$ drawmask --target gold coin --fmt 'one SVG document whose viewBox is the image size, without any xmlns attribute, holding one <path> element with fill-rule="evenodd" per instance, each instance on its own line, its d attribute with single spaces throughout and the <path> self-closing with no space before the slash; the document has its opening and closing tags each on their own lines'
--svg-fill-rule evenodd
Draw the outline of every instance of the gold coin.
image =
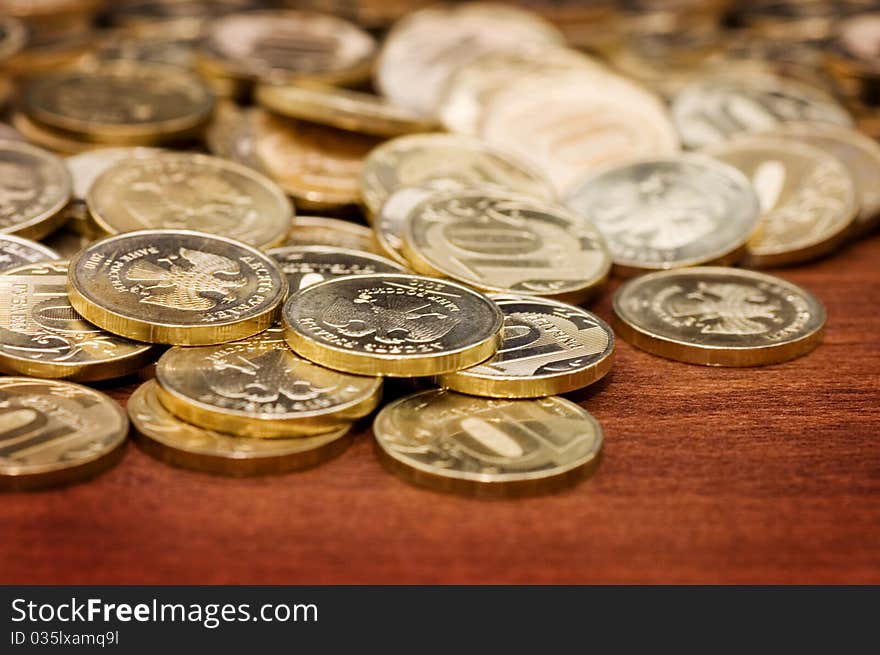
<svg viewBox="0 0 880 655">
<path fill-rule="evenodd" d="M 90 151 L 101 147 L 100 144 L 82 141 L 61 133 L 36 124 L 29 118 L 21 112 L 16 112 L 11 116 L 11 121 L 15 129 L 29 142 L 38 146 L 63 155 L 74 155 Z"/>
<path fill-rule="evenodd" d="M 435 193 L 410 210 L 405 230 L 403 248 L 406 258 L 417 272 L 438 277 L 448 277 L 484 291 L 499 291 L 564 299 L 570 302 L 580 302 L 591 296 L 606 280 L 611 267 L 611 259 L 602 236 L 592 225 L 562 207 L 533 198 L 484 188 Z"/>
<path fill-rule="evenodd" d="M 414 377 L 440 374 L 469 367 L 486 360 L 495 353 L 501 341 L 502 313 L 490 299 L 462 285 L 437 279 L 400 274 L 379 274 L 338 278 L 313 285 L 291 296 L 284 308 L 285 338 L 293 350 L 310 360 L 327 367 L 357 374 L 396 377 Z"/>
<path fill-rule="evenodd" d="M 279 326 L 239 342 L 196 348 L 172 348 L 161 357 L 156 367 L 157 393 L 162 404 L 175 415 L 189 423 L 202 427 L 240 436 L 259 438 L 278 438 L 314 435 L 337 429 L 372 412 L 381 398 L 382 382 L 380 378 L 350 375 L 327 369 L 301 359 L 292 353 L 284 342 L 283 331 Z"/>
<path fill-rule="evenodd" d="M 46 261 L 59 259 L 59 254 L 50 248 L 34 241 L 6 234 L 0 234 L 0 272 L 4 272 L 23 265 Z"/>
<path fill-rule="evenodd" d="M 548 183 L 538 174 L 487 147 L 478 140 L 458 135 L 433 133 L 399 137 L 383 144 L 372 151 L 364 163 L 360 179 L 360 192 L 370 215 L 375 217 L 392 193 L 402 188 L 446 183 L 461 186 L 488 184 L 500 186 L 515 192 L 552 200 L 554 193 Z"/>
<path fill-rule="evenodd" d="M 67 484 L 86 479 L 105 470 L 117 462 L 122 454 L 128 430 L 128 420 L 120 406 L 104 394 L 76 384 L 19 377 L 0 378 L 0 488 L 7 490 L 24 490 Z"/>
<path fill-rule="evenodd" d="M 390 137 L 419 132 L 425 132 L 436 128 L 436 123 L 404 108 L 398 107 L 375 95 L 336 87 L 276 85 L 261 84 L 255 90 L 255 101 L 273 112 L 292 118 L 305 120 L 355 132 Z"/>
<path fill-rule="evenodd" d="M 67 261 L 50 261 L 37 264 L 27 264 L 0 274 L 0 304 L 6 309 L 0 309 L 0 371 L 14 375 L 26 375 L 49 379 L 64 379 L 82 382 L 110 379 L 130 374 L 149 364 L 155 356 L 155 348 L 151 345 L 132 341 L 109 333 L 86 322 L 71 307 L 67 294 Z"/>
<path fill-rule="evenodd" d="M 368 77 L 376 46 L 375 39 L 352 23 L 335 16 L 313 12 L 288 10 L 268 10 L 233 14 L 216 19 L 207 27 L 198 64 L 201 69 L 212 73 L 249 80 L 257 80 L 275 83 L 286 83 L 308 80 L 339 84 L 360 82 Z"/>
<path fill-rule="evenodd" d="M 373 218 L 373 227 L 375 240 L 385 256 L 406 267 L 411 266 L 404 253 L 403 237 L 406 226 L 407 218 L 411 210 L 437 191 L 429 186 L 418 186 L 401 188 L 391 193 L 383 204 L 379 212 Z"/>
<path fill-rule="evenodd" d="M 820 301 L 807 291 L 780 278 L 756 272 L 720 267 L 697 267 L 654 273 L 634 279 L 619 288 L 614 297 L 615 331 L 632 345 L 657 355 L 689 363 L 716 366 L 754 366 L 782 362 L 806 354 L 820 343 L 825 322 L 825 311 Z"/>
<path fill-rule="evenodd" d="M 477 398 L 443 390 L 428 390 L 401 399 L 386 406 L 376 417 L 373 428 L 380 458 L 393 471 L 411 483 L 440 490 L 488 496 L 522 495 L 550 491 L 572 484 L 594 469 L 598 463 L 603 437 L 601 426 L 593 416 L 576 404 L 556 396 L 532 400 L 497 400 Z"/>
<path fill-rule="evenodd" d="M 103 147 L 66 157 L 65 162 L 72 177 L 72 200 L 84 203 L 90 189 L 99 176 L 114 165 L 129 159 L 145 159 L 153 157 L 162 152 L 161 149 L 145 147 Z"/>
<path fill-rule="evenodd" d="M 224 103 L 217 110 L 211 123 L 206 130 L 205 137 L 206 143 L 211 154 L 236 162 L 263 173 L 262 167 L 256 156 L 256 120 L 261 110 L 252 108 L 243 109 L 232 103 Z"/>
<path fill-rule="evenodd" d="M 272 258 L 243 243 L 222 237 L 184 230 L 144 230 L 105 238 L 85 248 L 70 262 L 68 288 L 71 306 L 87 320 L 115 334 L 145 342 L 178 345 L 202 345 L 222 343 L 247 337 L 262 331 L 274 324 L 287 290 L 286 279 Z"/>
<path fill-rule="evenodd" d="M 336 246 L 348 249 L 377 254 L 382 254 L 375 244 L 372 231 L 364 226 L 337 219 L 315 216 L 295 216 L 291 229 L 284 246 L 302 246 L 317 245 Z"/>
<path fill-rule="evenodd" d="M 713 148 L 709 154 L 741 170 L 751 182 L 758 196 L 761 209 L 759 231 L 749 240 L 747 265 L 759 267 L 778 266 L 802 262 L 827 254 L 841 242 L 858 211 L 854 181 L 842 161 L 822 150 L 790 138 L 763 136 L 744 136 Z"/>
<path fill-rule="evenodd" d="M 472 395 L 505 398 L 527 398 L 567 393 L 589 385 L 601 379 L 611 369 L 614 352 L 614 336 L 610 327 L 595 315 L 578 307 L 547 299 L 524 296 L 494 294 L 489 296 L 500 308 L 504 316 L 503 340 L 499 349 L 491 359 L 474 367 L 440 376 L 435 380 L 441 387 Z"/>
<path fill-rule="evenodd" d="M 40 148 L 19 141 L 1 140 L 0 145 L 0 233 L 13 234 L 32 239 L 39 239 L 49 234 L 61 225 L 66 219 L 62 211 L 71 196 L 71 177 L 63 162 L 56 156 Z"/>
<path fill-rule="evenodd" d="M 297 204 L 317 208 L 325 208 L 356 203 L 359 199 L 358 180 L 365 157 L 378 143 L 375 137 L 342 131 L 334 128 L 263 114 L 257 118 L 255 150 L 257 161 L 285 192 L 297 199 Z"/>
<path fill-rule="evenodd" d="M 119 61 L 104 64 L 92 70 L 68 70 L 35 78 L 28 82 L 23 92 L 23 110 L 32 120 L 51 129 L 72 135 L 79 139 L 116 144 L 146 145 L 193 136 L 209 120 L 214 104 L 213 95 L 197 76 L 179 67 Z"/>
<path fill-rule="evenodd" d="M 390 260 L 374 254 L 330 246 L 316 246 L 288 246 L 267 251 L 276 261 L 287 278 L 289 288 L 291 293 L 325 280 L 352 275 L 369 275 L 379 273 L 406 273 L 407 269 Z"/>
<path fill-rule="evenodd" d="M 646 271 L 710 263 L 731 264 L 745 256 L 747 241 L 755 231 L 760 215 L 758 200 L 748 179 L 737 169 L 708 157 L 695 155 L 679 156 L 641 160 L 607 169 L 573 185 L 567 194 L 566 203 L 575 213 L 596 226 L 605 238 L 618 274 L 629 275 Z"/>
<path fill-rule="evenodd" d="M 179 419 L 165 409 L 157 397 L 157 383 L 149 381 L 139 387 L 128 400 L 127 408 L 138 445 L 153 457 L 171 465 L 204 472 L 237 477 L 285 473 L 315 466 L 342 453 L 351 443 L 350 425 L 344 425 L 333 431 L 310 437 L 279 439 L 262 439 L 233 436 L 191 425 Z"/>
<path fill-rule="evenodd" d="M 148 158 L 129 158 L 111 167 L 97 178 L 87 194 L 88 209 L 98 225 L 109 233 L 116 234 L 142 229 L 189 229 L 231 238 L 262 248 L 282 243 L 290 228 L 292 209 L 290 202 L 277 186 L 264 176 L 244 166 L 220 158 L 197 154 L 164 152 Z"/>
</svg>

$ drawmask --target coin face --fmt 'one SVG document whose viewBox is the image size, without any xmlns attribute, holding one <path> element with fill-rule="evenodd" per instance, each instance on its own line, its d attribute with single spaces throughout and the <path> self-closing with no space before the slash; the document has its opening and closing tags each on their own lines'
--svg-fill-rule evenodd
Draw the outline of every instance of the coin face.
<svg viewBox="0 0 880 655">
<path fill-rule="evenodd" d="M 460 284 L 399 273 L 338 278 L 313 285 L 291 296 L 283 310 L 287 342 L 298 354 L 327 367 L 354 373 L 395 377 L 411 377 L 440 374 L 474 365 L 489 358 L 498 349 L 503 318 L 499 309 L 490 299 Z"/>
<path fill-rule="evenodd" d="M 127 417 L 117 403 L 103 394 L 77 384 L 20 377 L 0 377 L 0 487 L 9 490 L 21 490 L 69 483 L 91 477 L 115 463 L 121 455 L 128 429 Z"/>
<path fill-rule="evenodd" d="M 737 133 L 765 131 L 782 122 L 793 121 L 827 122 L 847 127 L 852 126 L 852 120 L 847 111 L 830 96 L 818 89 L 795 80 L 749 70 L 723 74 L 719 72 L 694 81 L 682 89 L 672 101 L 672 114 L 683 143 L 691 149 L 722 143 Z"/>
<path fill-rule="evenodd" d="M 306 79 L 335 83 L 355 82 L 368 76 L 370 64 L 376 49 L 375 40 L 367 33 L 348 21 L 331 15 L 302 11 L 260 11 L 234 14 L 216 19 L 209 25 L 203 47 L 203 55 L 208 61 L 228 75 L 277 83 L 284 83 Z"/>
<path fill-rule="evenodd" d="M 306 246 L 313 245 L 336 246 L 352 250 L 379 254 L 374 241 L 372 231 L 364 226 L 342 220 L 315 216 L 296 216 L 284 246 Z"/>
<path fill-rule="evenodd" d="M 242 341 L 198 348 L 171 348 L 160 358 L 156 371 L 159 399 L 168 410 L 191 424 L 241 436 L 260 438 L 289 437 L 318 434 L 336 429 L 368 414 L 376 407 L 381 395 L 381 378 L 351 375 L 317 366 L 294 355 L 286 345 L 281 328 L 271 329 Z"/>
<path fill-rule="evenodd" d="M 264 114 L 257 119 L 255 150 L 257 161 L 285 192 L 310 206 L 329 207 L 356 203 L 359 198 L 358 180 L 365 157 L 379 143 L 374 137 L 342 131 L 332 127 L 300 122 Z"/>
<path fill-rule="evenodd" d="M 54 250 L 34 241 L 6 234 L 0 234 L 0 273 L 27 264 L 59 259 L 59 255 Z"/>
<path fill-rule="evenodd" d="M 390 137 L 417 132 L 426 132 L 436 127 L 435 122 L 409 110 L 389 103 L 384 98 L 371 94 L 334 87 L 279 85 L 262 84 L 257 87 L 254 94 L 257 102 L 273 112 L 296 119 L 300 119 L 351 131 L 381 136 Z"/>
<path fill-rule="evenodd" d="M 477 366 L 437 377 L 439 386 L 464 393 L 487 397 L 522 398 L 545 396 L 570 392 L 598 381 L 611 369 L 614 350 L 614 336 L 610 327 L 595 315 L 578 307 L 547 299 L 512 295 L 494 294 L 490 296 L 504 313 L 503 344 L 492 358 Z"/>
<path fill-rule="evenodd" d="M 351 444 L 350 425 L 345 425 L 333 431 L 310 437 L 267 439 L 233 436 L 191 425 L 177 418 L 162 405 L 157 396 L 157 383 L 149 380 L 133 393 L 126 404 L 140 446 L 150 454 L 167 463 L 185 468 L 236 477 L 241 476 L 282 473 L 314 466 L 337 455 Z"/>
<path fill-rule="evenodd" d="M 787 123 L 774 128 L 774 133 L 816 146 L 840 159 L 847 168 L 855 185 L 859 211 L 852 226 L 856 233 L 861 234 L 865 233 L 875 225 L 880 218 L 880 189 L 877 188 L 876 181 L 880 175 L 880 145 L 873 139 L 855 130 L 830 124 L 808 123 Z"/>
<path fill-rule="evenodd" d="M 28 238 L 39 239 L 52 232 L 64 219 L 61 212 L 71 196 L 71 178 L 63 162 L 59 158 L 44 150 L 18 141 L 0 140 L 0 233 L 13 234 Z"/>
<path fill-rule="evenodd" d="M 549 490 L 571 483 L 596 464 L 603 440 L 602 429 L 594 417 L 576 404 L 558 397 L 529 400 L 496 400 L 477 398 L 443 390 L 429 390 L 406 397 L 388 405 L 377 415 L 373 429 L 384 462 L 397 473 L 411 482 L 443 490 L 492 495 L 531 493 Z"/>
<path fill-rule="evenodd" d="M 95 221 L 109 233 L 114 234 L 143 229 L 177 229 L 194 230 L 233 238 L 258 247 L 268 247 L 282 243 L 289 229 L 292 209 L 289 201 L 279 188 L 264 176 L 244 166 L 223 159 L 192 153 L 166 152 L 145 158 L 125 160 L 113 166 L 98 177 L 87 194 L 88 208 Z"/>
<path fill-rule="evenodd" d="M 147 344 L 135 342 L 109 333 L 83 320 L 71 307 L 67 294 L 67 262 L 54 261 L 25 265 L 0 276 L 0 297 L 3 307 L 0 311 L 0 371 L 9 374 L 29 375 L 42 378 L 94 381 L 119 377 L 133 372 L 148 364 L 153 358 L 154 348 Z"/>
<path fill-rule="evenodd" d="M 23 92 L 23 110 L 33 120 L 52 129 L 63 130 L 88 140 L 148 144 L 189 135 L 208 121 L 213 107 L 213 95 L 198 76 L 177 67 L 124 61 L 105 64 L 93 70 L 69 70 L 33 78 Z"/>
<path fill-rule="evenodd" d="M 405 268 L 383 257 L 365 252 L 330 246 L 314 246 L 290 246 L 272 249 L 267 253 L 275 259 L 286 276 L 291 293 L 325 280 L 352 275 L 370 275 L 378 273 L 407 273 Z"/>
<path fill-rule="evenodd" d="M 144 147 L 116 147 L 112 148 L 101 148 L 70 156 L 65 159 L 72 178 L 72 195 L 73 199 L 84 202 L 91 187 L 100 175 L 116 164 L 129 159 L 145 159 L 154 156 L 164 151 L 159 149 Z"/>
<path fill-rule="evenodd" d="M 539 175 L 504 156 L 489 149 L 477 140 L 461 136 L 437 133 L 405 136 L 391 140 L 374 149 L 364 163 L 360 179 L 360 189 L 364 203 L 372 216 L 378 213 L 390 195 L 401 188 L 436 184 L 446 180 L 462 186 L 494 184 L 518 193 L 549 199 L 554 195 L 547 182 Z"/>
<path fill-rule="evenodd" d="M 274 323 L 287 290 L 286 279 L 272 258 L 242 243 L 222 237 L 184 230 L 144 230 L 106 238 L 90 245 L 70 262 L 68 288 L 71 305 L 87 320 L 116 334 L 145 342 L 179 345 L 201 345 L 227 342 L 256 334 Z"/>
<path fill-rule="evenodd" d="M 662 102 L 643 88 L 622 77 L 596 69 L 527 78 L 511 84 L 492 96 L 484 112 L 480 135 L 486 142 L 536 167 L 551 181 L 558 192 L 562 192 L 575 181 L 602 168 L 634 158 L 673 155 L 679 150 L 678 137 Z"/>
<path fill-rule="evenodd" d="M 746 270 L 718 267 L 698 267 L 654 273 L 631 280 L 619 289 L 614 297 L 615 331 L 631 344 L 652 353 L 688 363 L 722 366 L 752 366 L 782 362 L 804 354 L 816 347 L 821 340 L 825 319 L 825 310 L 819 300 L 803 289 L 777 277 Z"/>
<path fill-rule="evenodd" d="M 760 214 L 757 198 L 748 179 L 735 168 L 704 156 L 681 155 L 673 157 L 644 160 L 611 168 L 572 186 L 565 201 L 573 211 L 596 226 L 605 238 L 615 264 L 622 273 L 687 266 L 710 262 L 732 263 L 745 254 L 745 244 L 756 228 Z"/>
<path fill-rule="evenodd" d="M 561 207 L 533 198 L 487 189 L 435 193 L 410 210 L 405 230 L 404 253 L 416 271 L 436 276 L 449 277 L 486 291 L 507 291 L 530 295 L 549 296 L 581 301 L 590 296 L 606 279 L 611 266 L 611 260 L 603 239 L 593 226 Z"/>
<path fill-rule="evenodd" d="M 843 162 L 824 151 L 791 139 L 757 136 L 743 137 L 714 148 L 711 155 L 739 169 L 749 178 L 758 196 L 762 215 L 759 229 L 748 245 L 748 262 L 754 266 L 775 266 L 805 261 L 827 253 L 839 243 L 858 211 L 854 182 Z"/>
<path fill-rule="evenodd" d="M 437 108 L 440 94 L 451 74 L 458 68 L 484 53 L 494 51 L 528 51 L 545 46 L 561 45 L 565 39 L 559 31 L 533 14 L 516 8 L 492 3 L 471 3 L 461 6 L 444 6 L 432 7 L 412 13 L 394 26 L 383 45 L 376 67 L 375 82 L 382 93 L 396 104 L 424 115 L 433 115 Z"/>
</svg>

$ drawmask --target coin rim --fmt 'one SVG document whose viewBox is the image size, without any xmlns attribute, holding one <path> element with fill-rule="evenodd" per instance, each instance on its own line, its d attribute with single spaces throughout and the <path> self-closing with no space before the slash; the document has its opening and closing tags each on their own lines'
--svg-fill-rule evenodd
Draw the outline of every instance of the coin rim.
<svg viewBox="0 0 880 655">
<path fill-rule="evenodd" d="M 62 260 L 62 256 L 53 249 L 40 242 L 13 234 L 5 233 L 0 233 L 0 244 L 4 241 L 10 241 L 15 243 L 24 248 L 27 248 L 40 254 L 46 255 L 45 261 L 57 261 Z M 27 262 L 7 269 L 0 270 L 0 275 L 9 273 L 25 266 L 29 266 L 38 262 L 28 263 Z"/>
</svg>

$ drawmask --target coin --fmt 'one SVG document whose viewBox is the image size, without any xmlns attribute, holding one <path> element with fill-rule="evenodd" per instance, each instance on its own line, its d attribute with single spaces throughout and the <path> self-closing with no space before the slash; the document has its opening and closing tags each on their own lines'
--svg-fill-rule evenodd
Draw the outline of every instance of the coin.
<svg viewBox="0 0 880 655">
<path fill-rule="evenodd" d="M 610 168 L 572 186 L 565 201 L 573 211 L 596 226 L 605 238 L 618 273 L 626 275 L 653 269 L 667 269 L 713 262 L 729 264 L 743 258 L 747 241 L 756 228 L 760 213 L 758 200 L 747 177 L 733 167 L 700 155 L 677 156 L 643 160 Z"/>
<path fill-rule="evenodd" d="M 63 155 L 74 155 L 89 151 L 100 147 L 100 144 L 82 141 L 61 133 L 36 124 L 21 112 L 14 112 L 10 119 L 15 129 L 29 142 L 38 146 Z"/>
<path fill-rule="evenodd" d="M 85 202 L 87 194 L 94 183 L 101 174 L 116 164 L 129 159 L 144 159 L 152 157 L 164 151 L 159 149 L 146 147 L 108 147 L 90 150 L 86 152 L 66 157 L 65 161 L 72 178 L 72 199 L 81 202 Z"/>
<path fill-rule="evenodd" d="M 236 477 L 284 473 L 314 466 L 335 457 L 346 449 L 351 443 L 350 425 L 345 425 L 333 431 L 311 437 L 279 439 L 263 439 L 232 436 L 191 425 L 179 419 L 165 409 L 156 395 L 157 384 L 153 381 L 148 381 L 139 387 L 128 400 L 127 408 L 138 444 L 152 456 L 171 465 L 194 470 Z"/>
<path fill-rule="evenodd" d="M 261 110 L 252 108 L 248 109 L 242 109 L 232 103 L 225 103 L 219 107 L 206 131 L 205 136 L 206 143 L 211 154 L 239 163 L 262 172 L 262 166 L 256 156 L 256 120 Z"/>
<path fill-rule="evenodd" d="M 369 275 L 379 273 L 406 273 L 407 269 L 379 255 L 337 247 L 312 245 L 314 246 L 288 246 L 267 251 L 277 262 L 287 278 L 289 288 L 291 293 L 328 279 L 351 275 Z"/>
<path fill-rule="evenodd" d="M 515 192 L 550 199 L 554 195 L 547 182 L 538 174 L 487 147 L 477 140 L 457 135 L 433 133 L 399 137 L 383 144 L 372 151 L 364 163 L 360 179 L 360 187 L 362 198 L 370 215 L 376 215 L 390 195 L 400 188 L 418 186 L 438 180 L 449 180 L 462 186 L 485 184 L 495 184 Z"/>
<path fill-rule="evenodd" d="M 412 377 L 441 374 L 475 365 L 492 356 L 501 342 L 502 313 L 490 299 L 458 283 L 402 274 L 379 274 L 338 278 L 313 285 L 291 296 L 283 310 L 286 340 L 293 350 L 310 360 L 328 367 L 352 373 L 394 377 Z"/>
<path fill-rule="evenodd" d="M 25 47 L 27 39 L 27 29 L 24 23 L 18 19 L 8 15 L 0 16 L 0 61 L 4 61 L 9 58 L 15 55 Z"/>
<path fill-rule="evenodd" d="M 562 45 L 564 38 L 558 30 L 535 14 L 520 9 L 499 4 L 482 2 L 455 6 L 430 7 L 413 13 L 396 23 L 388 35 L 380 52 L 375 71 L 375 82 L 378 89 L 395 104 L 423 115 L 431 116 L 436 112 L 440 93 L 452 73 L 458 68 L 486 52 L 495 51 L 528 51 L 544 46 Z"/>
<path fill-rule="evenodd" d="M 201 80 L 193 74 L 179 67 L 119 61 L 87 70 L 67 70 L 30 79 L 23 91 L 23 109 L 30 119 L 51 129 L 69 133 L 80 139 L 118 144 L 147 145 L 191 136 L 209 120 L 213 107 L 213 96 Z"/>
<path fill-rule="evenodd" d="M 374 242 L 372 231 L 364 226 L 337 219 L 315 216 L 295 216 L 291 229 L 284 246 L 326 245 L 371 253 L 380 254 Z"/>
<path fill-rule="evenodd" d="M 0 273 L 26 264 L 59 259 L 59 254 L 50 248 L 30 240 L 6 234 L 0 234 Z"/>
<path fill-rule="evenodd" d="M 71 178 L 63 162 L 59 158 L 40 148 L 21 142 L 9 140 L 0 140 L 0 233 L 13 234 L 28 238 L 39 239 L 49 234 L 67 219 L 61 212 L 71 196 Z"/>
<path fill-rule="evenodd" d="M 489 296 L 499 307 L 504 315 L 503 340 L 500 348 L 492 358 L 474 367 L 440 376 L 435 380 L 442 387 L 471 395 L 505 398 L 526 398 L 567 393 L 592 384 L 606 375 L 612 366 L 614 350 L 614 336 L 610 327 L 595 315 L 578 307 L 544 298 L 499 294 Z"/>
<path fill-rule="evenodd" d="M 424 274 L 451 278 L 484 291 L 506 291 L 529 295 L 548 296 L 579 303 L 590 296 L 606 281 L 611 265 L 611 259 L 602 237 L 592 225 L 562 207 L 525 196 L 487 189 L 476 189 L 435 193 L 410 210 L 404 234 L 404 253 L 416 271 Z"/>
<path fill-rule="evenodd" d="M 749 69 L 716 71 L 685 86 L 672 100 L 672 116 L 684 145 L 692 149 L 721 143 L 738 133 L 765 131 L 782 122 L 795 121 L 827 122 L 847 127 L 852 126 L 852 119 L 846 110 L 824 91 L 799 81 Z"/>
<path fill-rule="evenodd" d="M 281 83 L 308 80 L 339 84 L 359 82 L 367 77 L 376 48 L 375 40 L 367 33 L 348 21 L 331 15 L 304 11 L 280 10 L 276 11 L 258 11 L 228 15 L 214 20 L 207 28 L 200 63 L 203 69 L 245 79 Z"/>
<path fill-rule="evenodd" d="M 188 229 L 234 238 L 258 247 L 268 247 L 282 243 L 289 230 L 292 208 L 288 199 L 269 179 L 247 167 L 223 159 L 192 153 L 167 152 L 142 159 L 129 158 L 113 166 L 98 177 L 87 194 L 87 204 L 90 212 L 99 226 L 112 235 L 140 229 Z"/>
<path fill-rule="evenodd" d="M 409 482 L 439 490 L 490 496 L 521 495 L 553 490 L 572 484 L 594 469 L 598 463 L 603 437 L 601 426 L 593 416 L 576 404 L 556 396 L 532 400 L 496 400 L 477 398 L 443 390 L 428 390 L 398 400 L 386 406 L 376 417 L 373 428 L 380 457 L 385 465 Z"/>
<path fill-rule="evenodd" d="M 337 429 L 372 412 L 381 398 L 382 383 L 381 378 L 351 375 L 327 369 L 301 359 L 292 353 L 284 342 L 283 331 L 279 326 L 239 342 L 196 348 L 172 348 L 161 357 L 156 367 L 157 393 L 162 404 L 177 417 L 197 426 L 246 437 L 272 438 L 314 435 Z"/>
<path fill-rule="evenodd" d="M 816 146 L 837 157 L 845 164 L 855 184 L 859 210 L 851 229 L 854 235 L 866 234 L 880 219 L 880 191 L 875 183 L 880 176 L 880 147 L 875 140 L 855 130 L 830 124 L 808 123 L 786 123 L 774 129 L 774 133 Z"/>
<path fill-rule="evenodd" d="M 525 78 L 511 84 L 492 96 L 484 111 L 479 136 L 490 145 L 534 166 L 543 173 L 560 193 L 579 178 L 610 165 L 641 157 L 657 157 L 675 154 L 679 149 L 678 137 L 664 105 L 656 96 L 625 78 L 596 69 Z"/>
<path fill-rule="evenodd" d="M 806 354 L 821 342 L 826 313 L 820 301 L 807 291 L 780 278 L 756 272 L 722 267 L 696 267 L 654 273 L 629 281 L 616 292 L 613 302 L 615 332 L 633 345 L 654 354 L 688 363 L 718 366 L 754 366 L 782 362 Z"/>
<path fill-rule="evenodd" d="M 842 161 L 820 149 L 789 138 L 776 138 L 768 136 L 745 136 L 716 147 L 710 152 L 713 156 L 739 169 L 750 179 L 759 199 L 762 214 L 758 231 L 748 244 L 748 265 L 760 267 L 778 266 L 806 261 L 828 253 L 840 243 L 858 211 L 854 182 Z"/>
<path fill-rule="evenodd" d="M 127 417 L 117 403 L 102 393 L 70 382 L 47 381 L 20 377 L 0 377 L 0 488 L 7 490 L 24 490 L 72 483 L 94 476 L 116 463 L 122 455 L 128 429 Z"/>
<path fill-rule="evenodd" d="M 71 307 L 67 294 L 67 261 L 52 261 L 38 264 L 25 264 L 0 276 L 0 371 L 8 374 L 28 375 L 41 378 L 64 379 L 83 382 L 111 379 L 132 373 L 152 362 L 155 352 L 155 347 L 116 336 L 86 322 Z"/>
<path fill-rule="evenodd" d="M 264 114 L 257 119 L 255 149 L 257 161 L 285 191 L 306 206 L 322 208 L 356 203 L 359 199 L 358 178 L 365 158 L 378 142 L 374 137 L 347 132 L 330 127 L 291 120 Z"/>
<path fill-rule="evenodd" d="M 305 120 L 355 132 L 389 137 L 418 132 L 426 132 L 436 127 L 435 122 L 404 108 L 398 107 L 375 95 L 335 87 L 278 85 L 260 84 L 255 90 L 255 100 L 271 111 L 291 118 Z"/>
<path fill-rule="evenodd" d="M 115 334 L 145 342 L 178 345 L 208 345 L 248 337 L 265 329 L 274 323 L 287 291 L 286 279 L 272 258 L 242 243 L 227 238 L 183 230 L 144 230 L 105 238 L 85 248 L 70 262 L 68 289 L 71 305 L 87 320 Z"/>
<path fill-rule="evenodd" d="M 374 236 L 380 248 L 386 256 L 403 266 L 409 267 L 410 263 L 404 254 L 403 239 L 407 218 L 412 209 L 437 191 L 428 185 L 414 187 L 405 187 L 392 192 L 382 206 L 379 212 L 373 219 Z M 451 183 L 451 188 L 459 188 L 459 184 Z"/>
</svg>

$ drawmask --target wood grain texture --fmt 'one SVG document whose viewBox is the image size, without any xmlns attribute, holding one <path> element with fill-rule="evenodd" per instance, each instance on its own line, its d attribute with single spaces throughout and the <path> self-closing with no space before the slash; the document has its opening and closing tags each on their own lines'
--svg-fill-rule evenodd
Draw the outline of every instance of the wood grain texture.
<svg viewBox="0 0 880 655">
<path fill-rule="evenodd" d="M 619 343 L 617 361 L 607 381 L 575 398 L 599 418 L 606 432 L 604 458 L 595 476 L 571 490 L 546 497 L 505 501 L 472 500 L 411 488 L 383 470 L 374 455 L 368 426 L 346 453 L 319 468 L 284 476 L 234 480 L 170 468 L 130 446 L 120 465 L 91 482 L 61 490 L 0 496 L 0 583 L 864 583 L 880 583 L 880 235 L 876 234 L 826 260 L 779 274 L 814 291 L 826 304 L 829 316 L 825 343 L 811 355 L 789 363 L 758 369 L 711 369 L 662 360 Z M 610 288 L 592 308 L 608 320 Z M 122 401 L 136 384 L 111 391 Z"/>
</svg>

